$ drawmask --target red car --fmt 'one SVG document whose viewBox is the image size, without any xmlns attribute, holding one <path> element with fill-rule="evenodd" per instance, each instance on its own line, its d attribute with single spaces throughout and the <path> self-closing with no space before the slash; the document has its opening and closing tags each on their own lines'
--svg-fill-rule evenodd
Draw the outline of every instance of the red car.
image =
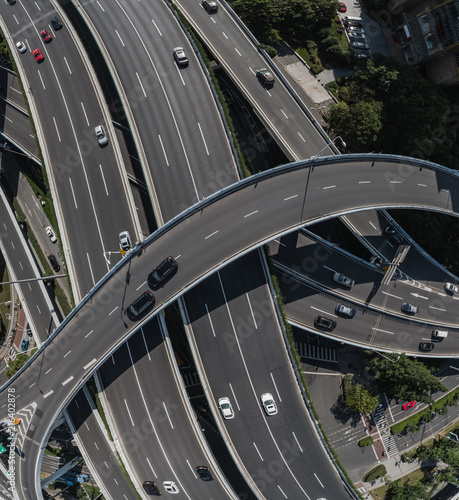
<svg viewBox="0 0 459 500">
<path fill-rule="evenodd" d="M 417 403 L 416 401 L 412 401 L 407 403 L 406 403 L 402 406 L 402 410 L 406 410 L 414 407 L 418 404 Z"/>
<path fill-rule="evenodd" d="M 343 13 L 347 12 L 347 8 L 345 4 L 346 3 L 340 2 L 339 3 L 338 11 L 342 13 Z"/>
<path fill-rule="evenodd" d="M 52 38 L 50 34 L 47 30 L 42 30 L 40 33 L 40 35 L 45 43 L 51 42 Z"/>
<path fill-rule="evenodd" d="M 44 59 L 44 57 L 40 49 L 36 48 L 38 49 L 33 50 L 33 54 L 35 58 L 38 63 L 42 62 Z"/>
</svg>

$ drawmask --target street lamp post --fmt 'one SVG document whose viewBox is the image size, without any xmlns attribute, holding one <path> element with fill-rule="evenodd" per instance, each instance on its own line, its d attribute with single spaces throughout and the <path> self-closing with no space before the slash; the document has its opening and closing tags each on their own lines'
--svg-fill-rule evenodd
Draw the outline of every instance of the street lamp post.
<svg viewBox="0 0 459 500">
<path fill-rule="evenodd" d="M 8 143 L 5 142 L 5 143 L 1 145 L 5 151 L 20 155 L 27 157 L 29 159 L 33 158 L 29 155 L 18 151 L 13 150 Z"/>
<path fill-rule="evenodd" d="M 343 148 L 346 148 L 347 146 L 345 142 L 342 138 L 341 136 L 338 136 L 336 137 L 325 145 L 322 149 L 322 150 L 318 152 L 315 156 L 311 157 L 311 160 L 314 161 L 326 148 L 332 144 L 334 144 L 337 139 L 340 139 Z"/>
<path fill-rule="evenodd" d="M 327 109 L 327 106 L 323 105 L 325 106 L 313 107 L 311 107 L 310 110 L 315 110 L 319 111 L 324 119 L 325 120 L 327 120 L 327 115 L 325 111 L 323 111 Z"/>
</svg>

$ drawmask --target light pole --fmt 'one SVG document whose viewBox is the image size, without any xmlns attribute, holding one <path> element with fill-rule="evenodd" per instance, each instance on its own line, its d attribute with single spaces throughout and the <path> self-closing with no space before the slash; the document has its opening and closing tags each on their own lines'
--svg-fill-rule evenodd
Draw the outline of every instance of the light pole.
<svg viewBox="0 0 459 500">
<path fill-rule="evenodd" d="M 313 107 L 311 107 L 310 110 L 315 110 L 319 111 L 322 115 L 322 116 L 326 121 L 327 119 L 327 115 L 325 111 L 323 111 L 327 109 L 327 106 L 323 105 L 325 106 Z"/>
<path fill-rule="evenodd" d="M 322 149 L 322 150 L 318 152 L 315 156 L 311 157 L 311 160 L 314 161 L 326 148 L 332 144 L 338 139 L 340 139 L 343 148 L 346 148 L 347 146 L 345 142 L 342 138 L 341 136 L 338 136 L 336 137 L 325 145 Z"/>
<path fill-rule="evenodd" d="M 29 159 L 33 158 L 29 155 L 18 151 L 16 151 L 10 148 L 9 144 L 5 142 L 2 146 L 5 151 L 20 155 L 27 157 Z"/>
</svg>

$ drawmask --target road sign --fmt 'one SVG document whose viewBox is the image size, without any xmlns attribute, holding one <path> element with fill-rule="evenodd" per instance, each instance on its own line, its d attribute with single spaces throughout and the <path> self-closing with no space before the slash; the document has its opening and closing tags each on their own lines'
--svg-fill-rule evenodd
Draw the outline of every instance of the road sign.
<svg viewBox="0 0 459 500">
<path fill-rule="evenodd" d="M 452 432 L 450 432 L 449 435 L 451 440 L 452 440 L 459 443 L 459 439 L 457 435 L 458 434 L 456 434 Z"/>
</svg>

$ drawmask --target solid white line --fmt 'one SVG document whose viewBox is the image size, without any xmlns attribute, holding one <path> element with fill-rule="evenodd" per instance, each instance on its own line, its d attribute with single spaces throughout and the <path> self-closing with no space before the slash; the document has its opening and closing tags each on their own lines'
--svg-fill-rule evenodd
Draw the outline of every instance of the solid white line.
<svg viewBox="0 0 459 500">
<path fill-rule="evenodd" d="M 77 209 L 78 209 L 77 201 L 75 195 L 71 179 L 69 177 L 69 181 L 73 197 L 76 210 Z"/>
<path fill-rule="evenodd" d="M 66 64 L 70 75 L 72 75 L 72 72 L 70 67 L 65 56 L 64 55 L 64 60 Z"/>
<path fill-rule="evenodd" d="M 117 310 L 119 306 L 118 306 L 114 308 L 108 315 L 110 316 Z"/>
<path fill-rule="evenodd" d="M 369 220 L 370 225 L 376 230 L 377 230 L 376 226 L 370 221 Z"/>
<path fill-rule="evenodd" d="M 162 142 L 161 136 L 159 134 L 158 136 L 159 140 L 161 145 L 161 147 L 163 151 L 164 156 L 166 161 L 166 165 L 169 166 L 169 164 L 166 152 Z"/>
<path fill-rule="evenodd" d="M 41 311 L 37 303 L 37 309 L 39 313 L 40 315 L 41 313 Z"/>
<path fill-rule="evenodd" d="M 427 187 L 427 185 L 423 184 L 419 184 L 418 182 L 418 186 L 423 187 Z"/>
<path fill-rule="evenodd" d="M 44 395 L 43 394 L 43 398 L 46 398 L 55 392 L 52 390 L 50 391 Z"/>
<path fill-rule="evenodd" d="M 272 380 L 273 383 L 277 394 L 278 396 L 279 401 L 282 402 L 282 400 L 276 384 L 272 373 L 271 371 L 270 373 Z"/>
<path fill-rule="evenodd" d="M 390 181 L 390 183 L 397 184 L 401 184 L 401 181 Z"/>
<path fill-rule="evenodd" d="M 287 201 L 295 198 L 299 196 L 298 195 L 294 195 L 286 198 L 284 198 L 284 201 Z"/>
<path fill-rule="evenodd" d="M 131 414 L 128 407 L 126 399 L 124 399 L 124 401 L 126 408 L 127 411 L 130 419 L 131 421 L 132 426 L 134 427 L 135 425 L 132 418 Z"/>
<path fill-rule="evenodd" d="M 297 438 L 294 432 L 292 431 L 293 436 L 301 452 L 303 452 L 303 450 L 299 443 Z"/>
<path fill-rule="evenodd" d="M 254 315 L 252 306 L 247 292 L 246 291 L 246 295 L 250 310 L 253 320 L 255 328 L 255 329 L 259 329 L 258 328 L 255 317 Z"/>
<path fill-rule="evenodd" d="M 144 281 L 140 286 L 136 288 L 136 292 L 137 291 L 141 288 L 142 288 L 146 285 L 147 281 Z"/>
<path fill-rule="evenodd" d="M 151 20 L 157 30 L 160 35 L 161 37 L 162 35 L 162 34 L 158 27 L 153 19 Z"/>
<path fill-rule="evenodd" d="M 324 311 L 320 309 L 313 306 L 310 306 L 310 308 L 315 310 L 324 314 L 328 314 L 326 315 L 329 316 L 338 317 L 334 314 L 329 313 L 326 311 Z"/>
<path fill-rule="evenodd" d="M 98 0 L 96 0 L 96 2 L 99 6 L 104 13 L 105 11 L 102 6 Z"/>
<path fill-rule="evenodd" d="M 98 451 L 99 451 L 99 448 L 96 442 L 94 442 L 94 444 Z"/>
<path fill-rule="evenodd" d="M 242 56 L 238 49 L 236 47 L 235 50 L 238 54 L 240 56 Z"/>
<path fill-rule="evenodd" d="M 229 383 L 229 386 L 232 393 L 234 399 L 236 403 L 236 405 L 239 411 L 240 411 L 240 407 L 238 403 L 238 401 L 235 394 L 233 389 L 231 383 Z"/>
<path fill-rule="evenodd" d="M 303 142 L 307 142 L 306 141 L 300 133 L 298 131 L 298 134 L 303 141 Z"/>
<path fill-rule="evenodd" d="M 403 298 L 389 293 L 384 291 L 382 291 L 383 294 L 394 297 L 395 298 L 402 300 Z"/>
<path fill-rule="evenodd" d="M 245 215 L 244 218 L 250 217 L 250 216 L 255 214 L 259 212 L 258 211 L 259 210 L 254 211 L 250 213 Z"/>
<path fill-rule="evenodd" d="M 61 140 L 59 132 L 56 121 L 54 116 L 53 115 L 53 120 L 56 131 L 56 132 L 59 142 L 61 142 Z"/>
<path fill-rule="evenodd" d="M 71 352 L 72 351 L 68 351 L 63 357 L 64 358 L 68 356 Z"/>
<path fill-rule="evenodd" d="M 87 255 L 88 265 L 90 269 L 91 275 L 93 282 L 94 285 L 95 283 L 94 276 L 90 260 L 88 252 Z"/>
<path fill-rule="evenodd" d="M 319 483 L 322 487 L 323 488 L 324 488 L 323 484 L 321 482 L 318 477 L 316 473 L 314 473 L 314 475 Z"/>
<path fill-rule="evenodd" d="M 196 476 L 195 472 L 192 467 L 187 458 L 186 461 L 195 478 L 197 478 L 197 474 Z"/>
<path fill-rule="evenodd" d="M 90 361 L 87 365 L 83 366 L 83 369 L 86 370 L 91 366 L 97 361 L 96 358 L 92 358 L 94 359 Z"/>
<path fill-rule="evenodd" d="M 45 375 L 49 373 L 52 369 L 51 367 L 50 369 L 45 372 Z"/>
<path fill-rule="evenodd" d="M 277 486 L 278 488 L 285 498 L 289 498 L 288 497 L 285 493 L 278 484 Z"/>
<path fill-rule="evenodd" d="M 157 477 L 156 473 L 151 464 L 147 456 L 146 459 L 151 470 L 152 470 L 153 474 L 155 477 L 156 479 Z"/>
<path fill-rule="evenodd" d="M 336 187 L 336 185 L 331 185 L 329 186 L 323 187 L 322 189 L 324 190 L 331 189 Z"/>
<path fill-rule="evenodd" d="M 105 179 L 103 172 L 103 170 L 101 164 L 99 164 L 99 166 L 100 170 L 104 185 L 107 196 L 109 195 L 108 190 Z"/>
<path fill-rule="evenodd" d="M 212 332 L 214 337 L 216 337 L 215 329 L 214 329 L 212 321 L 208 308 L 207 303 L 205 303 L 205 307 L 207 312 L 207 314 L 211 328 Z"/>
<path fill-rule="evenodd" d="M 207 155 L 209 156 L 209 152 L 205 139 L 204 135 L 202 131 L 200 123 L 198 121 L 198 127 L 201 134 L 202 139 L 206 150 Z"/>
<path fill-rule="evenodd" d="M 144 87 L 140 78 L 139 74 L 136 71 L 136 75 L 140 86 L 144 95 L 144 97 L 147 97 L 146 93 L 144 89 Z"/>
<path fill-rule="evenodd" d="M 91 330 L 86 336 L 85 334 L 85 338 L 86 338 L 92 333 L 93 333 L 94 330 Z"/>
<path fill-rule="evenodd" d="M 286 117 L 287 120 L 288 118 L 288 117 L 286 113 L 281 109 L 282 114 Z"/>
<path fill-rule="evenodd" d="M 83 102 L 81 102 L 81 106 L 87 123 L 88 128 L 90 125 L 90 124 L 85 110 Z"/>
<path fill-rule="evenodd" d="M 432 306 L 429 306 L 429 308 L 430 308 L 441 311 L 446 311 L 446 309 L 436 307 Z"/>
<path fill-rule="evenodd" d="M 123 47 L 125 47 L 125 45 L 118 31 L 115 28 L 115 33 L 116 33 Z"/>
<path fill-rule="evenodd" d="M 227 39 L 229 39 L 225 32 L 222 32 L 223 36 Z"/>
<path fill-rule="evenodd" d="M 29 389 L 35 385 L 35 381 L 30 387 L 29 385 Z"/>
<path fill-rule="evenodd" d="M 40 71 L 38 71 L 38 74 L 40 78 L 43 88 L 44 91 L 46 89 L 45 86 L 43 79 L 41 75 Z"/>
<path fill-rule="evenodd" d="M 170 424 L 172 429 L 174 429 L 174 427 L 171 420 L 168 412 L 167 409 L 165 402 L 163 402 L 163 406 L 165 411 Z"/>
<path fill-rule="evenodd" d="M 386 333 L 394 335 L 394 332 L 387 331 L 374 327 L 372 327 L 372 329 L 383 333 Z"/>
<path fill-rule="evenodd" d="M 141 333 L 145 348 L 147 356 L 148 356 L 149 361 L 151 361 L 151 358 L 150 353 L 148 349 L 148 344 L 147 346 L 146 338 L 144 332 L 143 327 L 140 328 Z"/>
<path fill-rule="evenodd" d="M 255 443 L 254 441 L 253 444 L 261 460 L 264 461 L 264 460 Z"/>
<path fill-rule="evenodd" d="M 13 121 L 9 118 L 3 114 L 2 113 L 2 117 L 9 121 L 9 122 L 13 123 Z"/>
<path fill-rule="evenodd" d="M 219 230 L 215 231 L 209 235 L 205 237 L 205 241 L 206 240 L 219 232 Z"/>
<path fill-rule="evenodd" d="M 368 184 L 372 182 L 370 181 L 360 181 L 357 183 L 362 184 Z"/>
<path fill-rule="evenodd" d="M 66 385 L 68 383 L 75 378 L 72 376 L 70 377 L 63 382 L 62 381 L 62 385 Z"/>
</svg>

